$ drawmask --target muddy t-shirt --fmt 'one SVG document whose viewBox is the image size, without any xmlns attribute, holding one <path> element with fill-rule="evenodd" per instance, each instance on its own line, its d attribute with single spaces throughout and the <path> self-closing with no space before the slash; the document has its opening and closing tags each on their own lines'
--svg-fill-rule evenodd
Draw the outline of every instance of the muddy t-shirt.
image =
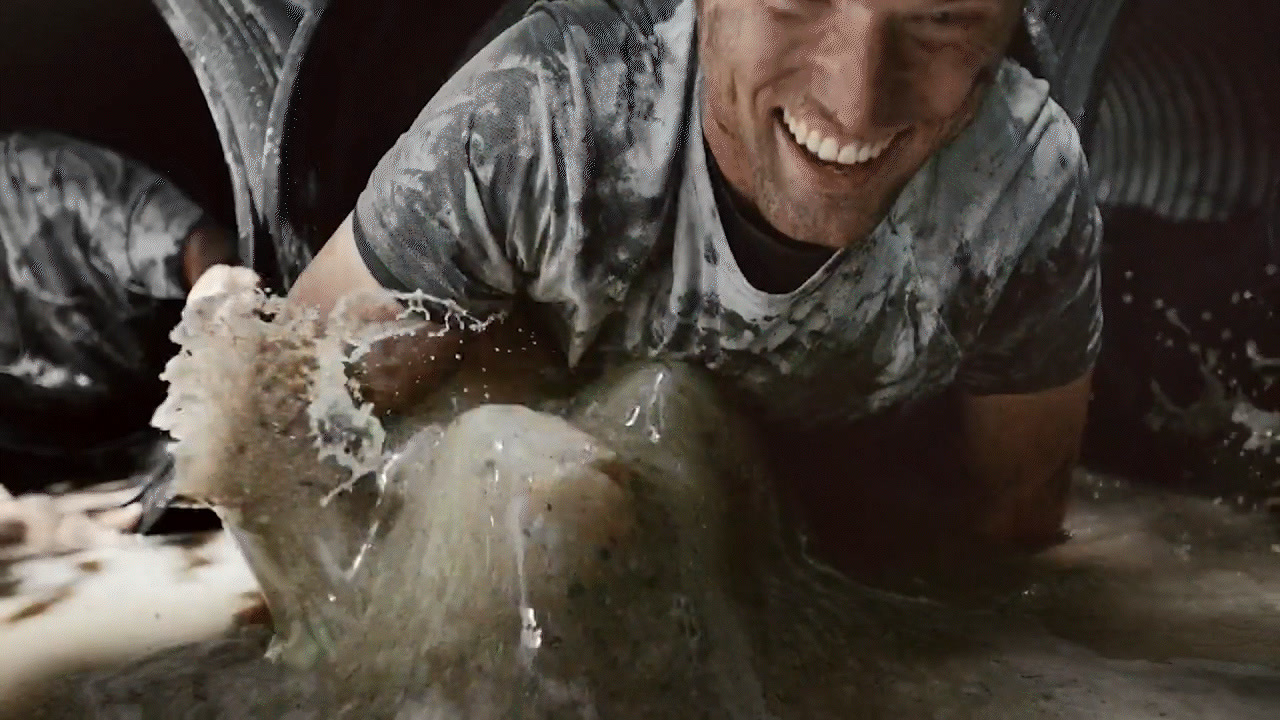
<svg viewBox="0 0 1280 720">
<path fill-rule="evenodd" d="M 125 407 L 136 400 L 142 408 L 150 395 L 164 393 L 158 375 L 171 348 L 166 337 L 176 321 L 186 294 L 181 258 L 184 239 L 206 218 L 200 207 L 156 173 L 105 148 L 52 133 L 18 133 L 0 136 L 0 303 L 0 447 L 71 443 L 81 450 L 100 438 L 130 429 Z M 138 411 L 143 427 L 148 416 Z"/>
<path fill-rule="evenodd" d="M 1048 97 L 1048 86 L 1011 61 L 1003 64 L 971 127 L 927 162 L 906 185 L 884 220 L 865 241 L 832 254 L 808 279 L 785 293 L 754 287 L 743 273 L 725 236 L 701 129 L 701 85 L 693 0 L 646 0 L 627 3 L 565 0 L 541 4 L 482 51 L 445 85 L 376 168 L 353 213 L 357 247 L 374 276 L 391 289 L 423 291 L 479 314 L 502 310 L 517 296 L 544 310 L 572 364 L 623 356 L 676 358 L 702 364 L 780 417 L 800 423 L 853 420 L 956 384 L 973 394 L 1024 393 L 1060 386 L 1085 374 L 1097 355 L 1101 322 L 1097 261 L 1100 227 L 1078 136 L 1066 113 Z"/>
</svg>

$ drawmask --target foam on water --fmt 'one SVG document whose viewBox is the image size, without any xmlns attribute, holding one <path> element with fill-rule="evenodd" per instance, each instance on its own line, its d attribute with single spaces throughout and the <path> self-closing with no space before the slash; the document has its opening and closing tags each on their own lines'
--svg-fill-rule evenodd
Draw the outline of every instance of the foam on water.
<svg viewBox="0 0 1280 720">
<path fill-rule="evenodd" d="M 264 717 L 513 719 L 554 717 L 620 720 L 661 717 L 750 718 L 1264 718 L 1280 712 L 1280 562 L 1274 530 L 1259 516 L 1083 477 L 1074 540 L 1039 558 L 1001 586 L 983 586 L 948 602 L 888 594 L 859 586 L 808 558 L 776 506 L 751 430 L 725 406 L 698 370 L 658 363 L 622 368 L 576 395 L 568 405 L 542 404 L 536 385 L 509 379 L 526 359 L 498 353 L 464 366 L 439 395 L 398 425 L 381 421 L 352 389 L 350 366 L 377 340 L 418 324 L 426 306 L 370 330 L 297 312 L 272 299 L 242 296 L 214 312 L 194 310 L 176 336 L 185 348 L 166 373 L 175 388 L 156 420 L 177 438 L 178 493 L 213 503 L 234 533 L 270 603 L 276 631 L 272 654 L 284 667 L 241 653 L 233 663 L 221 644 L 185 650 L 92 683 L 94 705 L 75 717 L 124 717 L 145 705 L 154 717 L 176 716 L 195 703 L 163 676 L 179 667 L 202 667 L 207 678 L 234 677 L 237 696 L 200 701 Z"/>
</svg>

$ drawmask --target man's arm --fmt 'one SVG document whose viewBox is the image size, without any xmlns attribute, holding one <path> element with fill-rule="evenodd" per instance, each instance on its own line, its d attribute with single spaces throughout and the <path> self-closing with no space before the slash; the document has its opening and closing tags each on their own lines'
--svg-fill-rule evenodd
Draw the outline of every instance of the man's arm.
<svg viewBox="0 0 1280 720">
<path fill-rule="evenodd" d="M 963 454 L 971 477 L 975 482 L 979 504 L 972 525 L 979 538 L 1006 547 L 1036 551 L 1061 540 L 1071 479 L 1078 461 L 1090 394 L 1089 374 L 1068 384 L 1041 392 L 979 396 L 967 394 L 962 400 Z"/>
<path fill-rule="evenodd" d="M 393 412 L 407 408 L 424 397 L 458 367 L 464 338 L 462 331 L 444 328 L 433 323 L 424 323 L 422 328 L 401 336 L 381 341 L 367 356 L 359 371 L 364 396 L 383 412 Z M 354 303 L 350 309 L 359 316 L 372 322 L 393 320 L 403 309 L 393 296 L 374 278 L 357 250 L 352 229 L 352 217 L 348 217 L 299 277 L 289 293 L 289 300 L 292 304 L 314 308 L 324 316 L 328 315 L 344 297 Z"/>
<path fill-rule="evenodd" d="M 343 297 L 353 294 L 382 294 L 383 286 L 371 274 L 357 251 L 352 230 L 352 219 L 349 215 L 295 282 L 288 295 L 290 302 L 297 305 L 315 308 L 323 315 L 329 314 Z M 389 308 L 395 303 L 388 295 L 381 304 Z"/>
<path fill-rule="evenodd" d="M 391 291 L 421 292 L 480 322 L 511 311 L 513 302 L 556 249 L 557 223 L 573 210 L 557 170 L 562 144 L 579 145 L 551 109 L 568 107 L 552 79 L 562 76 L 569 51 L 553 18 L 545 13 L 526 16 L 465 65 L 430 101 L 420 116 L 379 162 L 350 215 L 295 283 L 289 300 L 327 314 L 346 296 L 348 313 L 373 321 L 393 319 L 403 307 Z M 530 343 L 527 329 L 508 319 L 480 332 L 463 331 L 441 313 L 414 333 L 380 342 L 358 370 L 366 398 L 385 411 L 402 410 L 416 403 L 464 364 L 494 378 L 497 365 L 528 376 L 531 367 L 546 361 L 547 344 Z"/>
<path fill-rule="evenodd" d="M 1042 221 L 1038 233 L 1023 250 L 961 372 L 962 408 L 962 455 L 978 501 L 966 523 L 982 542 L 992 542 L 1013 549 L 1041 549 L 1061 538 L 1071 477 L 1078 461 L 1091 390 L 1092 369 L 1100 348 L 1102 321 L 1099 262 L 1102 226 L 1089 181 L 1086 163 L 1077 143 L 1064 147 L 1064 157 L 1074 158 L 1077 168 Z"/>
</svg>

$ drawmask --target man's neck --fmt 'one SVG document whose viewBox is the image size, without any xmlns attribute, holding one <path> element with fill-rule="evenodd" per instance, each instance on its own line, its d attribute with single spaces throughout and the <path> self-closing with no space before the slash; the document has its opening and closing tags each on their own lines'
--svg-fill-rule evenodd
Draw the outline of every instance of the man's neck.
<svg viewBox="0 0 1280 720">
<path fill-rule="evenodd" d="M 746 196 L 733 185 L 724 174 L 709 144 L 706 144 L 705 151 L 708 158 L 708 169 L 714 182 L 723 192 L 727 198 L 737 219 L 764 237 L 785 247 L 804 252 L 824 251 L 829 253 L 834 252 L 834 248 L 812 243 L 800 241 L 790 237 L 773 227 Z"/>
</svg>

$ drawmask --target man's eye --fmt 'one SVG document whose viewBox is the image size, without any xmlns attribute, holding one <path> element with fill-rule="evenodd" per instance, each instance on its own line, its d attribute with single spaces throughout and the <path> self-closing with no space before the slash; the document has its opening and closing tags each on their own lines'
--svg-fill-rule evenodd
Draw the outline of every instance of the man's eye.
<svg viewBox="0 0 1280 720">
<path fill-rule="evenodd" d="M 986 18 L 982 13 L 947 10 L 939 10 L 914 16 L 909 21 L 915 32 L 921 39 L 930 42 L 958 43 L 968 40 L 975 34 L 982 30 Z"/>
<path fill-rule="evenodd" d="M 949 27 L 968 28 L 980 25 L 985 21 L 986 17 L 983 13 L 975 12 L 962 12 L 951 10 L 940 10 L 923 15 L 923 19 L 929 24 L 940 27 Z"/>
</svg>

